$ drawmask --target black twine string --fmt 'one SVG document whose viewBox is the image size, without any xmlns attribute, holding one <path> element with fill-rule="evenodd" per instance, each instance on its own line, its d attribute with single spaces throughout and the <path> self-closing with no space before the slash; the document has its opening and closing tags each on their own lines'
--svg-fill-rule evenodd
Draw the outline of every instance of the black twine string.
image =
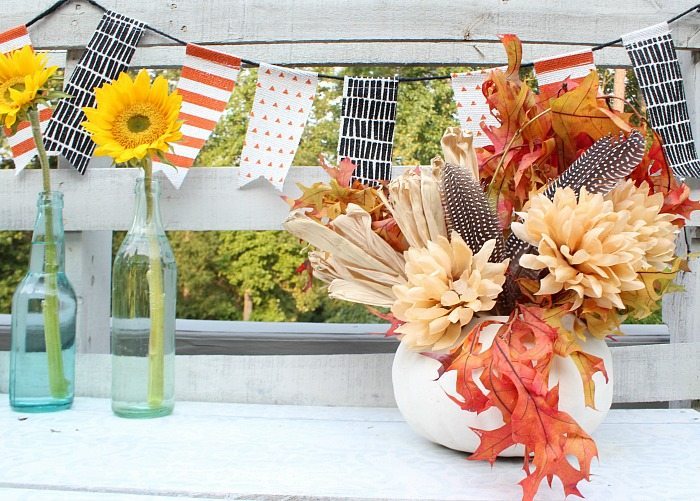
<svg viewBox="0 0 700 501">
<path fill-rule="evenodd" d="M 59 0 L 24 25 L 29 27 L 44 18 L 52 14 L 70 0 Z M 413 82 L 437 80 L 450 79 L 452 75 L 431 75 L 433 76 L 413 77 L 400 77 L 396 80 L 400 82 Z M 151 26 L 146 24 L 146 29 L 180 45 L 187 45 L 187 42 Z M 667 23 L 671 24 L 692 13 L 700 12 L 700 4 L 697 4 L 684 11 L 668 20 Z M 591 47 L 591 51 L 598 51 L 614 45 L 620 44 L 623 40 L 619 38 L 614 40 Z M 318 74 L 318 77 L 335 80 L 342 80 L 345 78 L 337 75 Z M 103 12 L 109 10 L 95 1 L 96 0 L 87 0 L 87 2 Z M 241 62 L 252 67 L 258 67 L 260 63 L 245 59 L 241 59 Z M 533 62 L 529 62 L 521 64 L 520 68 L 526 68 L 535 66 Z"/>
</svg>

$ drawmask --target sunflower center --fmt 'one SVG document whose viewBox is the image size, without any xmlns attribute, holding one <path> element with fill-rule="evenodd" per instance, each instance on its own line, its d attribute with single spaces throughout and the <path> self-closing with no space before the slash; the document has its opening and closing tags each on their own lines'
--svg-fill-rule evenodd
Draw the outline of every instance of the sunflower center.
<svg viewBox="0 0 700 501">
<path fill-rule="evenodd" d="M 134 133 L 139 133 L 145 131 L 152 125 L 148 117 L 144 115 L 134 115 L 129 118 L 127 122 L 127 126 L 130 131 Z"/>
<path fill-rule="evenodd" d="M 0 83 L 0 102 L 10 105 L 14 103 L 11 97 L 10 91 L 15 90 L 21 92 L 25 90 L 24 78 L 20 76 L 16 76 L 8 79 Z"/>
<path fill-rule="evenodd" d="M 126 107 L 121 113 L 119 113 L 114 121 L 112 132 L 116 142 L 125 148 L 133 148 L 145 144 L 149 145 L 158 139 L 167 129 L 167 117 L 164 112 L 157 107 L 152 103 L 136 103 Z"/>
</svg>

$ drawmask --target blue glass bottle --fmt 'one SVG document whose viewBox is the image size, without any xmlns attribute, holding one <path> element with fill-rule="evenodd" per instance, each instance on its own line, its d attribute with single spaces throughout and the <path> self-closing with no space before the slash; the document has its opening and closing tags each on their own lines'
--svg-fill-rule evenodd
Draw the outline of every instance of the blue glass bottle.
<svg viewBox="0 0 700 501">
<path fill-rule="evenodd" d="M 77 303 L 74 291 L 65 274 L 65 257 L 64 234 L 62 217 L 63 195 L 59 191 L 39 193 L 37 205 L 37 215 L 33 232 L 29 270 L 15 291 L 12 302 L 12 312 L 9 393 L 12 409 L 22 412 L 46 412 L 67 409 L 72 405 L 74 394 L 76 311 Z"/>
</svg>

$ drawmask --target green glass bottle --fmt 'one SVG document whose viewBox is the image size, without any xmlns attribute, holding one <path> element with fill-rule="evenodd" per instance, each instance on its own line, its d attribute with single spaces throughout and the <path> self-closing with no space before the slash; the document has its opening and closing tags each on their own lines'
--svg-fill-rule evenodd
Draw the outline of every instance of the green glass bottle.
<svg viewBox="0 0 700 501">
<path fill-rule="evenodd" d="M 148 418 L 169 415 L 173 410 L 174 402 L 175 323 L 176 313 L 176 280 L 177 272 L 175 258 L 161 222 L 159 202 L 160 188 L 158 180 L 142 179 L 136 180 L 136 207 L 133 223 L 118 251 L 113 264 L 112 287 L 112 321 L 111 342 L 112 364 L 112 409 L 118 416 L 132 418 Z"/>
</svg>

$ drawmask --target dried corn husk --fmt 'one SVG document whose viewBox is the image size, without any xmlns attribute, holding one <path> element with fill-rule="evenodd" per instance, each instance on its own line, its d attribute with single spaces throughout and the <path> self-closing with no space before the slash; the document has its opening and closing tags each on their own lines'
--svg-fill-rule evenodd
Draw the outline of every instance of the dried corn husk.
<svg viewBox="0 0 700 501">
<path fill-rule="evenodd" d="M 444 158 L 446 163 L 457 165 L 463 168 L 472 175 L 473 178 L 479 183 L 480 176 L 479 175 L 478 162 L 475 151 L 472 145 L 473 139 L 472 132 L 463 130 L 459 127 L 449 127 L 445 132 L 441 140 L 441 144 Z"/>
<path fill-rule="evenodd" d="M 333 297 L 359 303 L 380 306 L 391 306 L 395 300 L 395 296 L 391 290 L 392 286 L 405 283 L 405 259 L 371 229 L 371 216 L 362 208 L 354 204 L 349 204 L 345 214 L 337 217 L 328 227 L 311 219 L 301 210 L 292 211 L 283 225 L 285 229 L 294 235 L 308 242 L 320 251 L 310 253 L 310 260 L 318 278 L 331 284 L 328 293 Z"/>
<path fill-rule="evenodd" d="M 440 236 L 447 237 L 447 232 L 439 188 L 439 182 L 432 171 L 410 170 L 393 180 L 388 186 L 389 193 L 388 198 L 383 194 L 379 194 L 387 208 L 391 213 L 410 247 L 425 247 L 428 241 L 435 240 Z"/>
</svg>

